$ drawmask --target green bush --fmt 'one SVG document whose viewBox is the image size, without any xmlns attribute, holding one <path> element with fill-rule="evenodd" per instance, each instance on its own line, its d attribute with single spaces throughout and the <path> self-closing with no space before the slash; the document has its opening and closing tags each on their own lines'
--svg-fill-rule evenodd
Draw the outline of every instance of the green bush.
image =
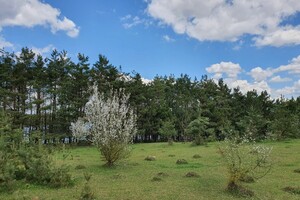
<svg viewBox="0 0 300 200">
<path fill-rule="evenodd" d="M 15 169 L 14 165 L 8 160 L 3 152 L 0 152 L 0 191 L 2 192 L 6 191 L 10 192 L 14 190 L 15 186 L 15 177 L 14 173 Z"/>
<path fill-rule="evenodd" d="M 47 185 L 51 187 L 64 187 L 72 184 L 71 176 L 69 173 L 69 168 L 65 166 L 55 167 L 50 151 L 40 144 L 36 145 L 32 144 L 30 145 L 25 145 L 18 151 L 20 159 L 24 165 L 24 169 L 22 174 L 27 181 L 34 183 L 43 185 Z"/>
<path fill-rule="evenodd" d="M 69 167 L 62 165 L 62 166 L 54 168 L 50 171 L 50 181 L 48 185 L 55 188 L 64 187 L 73 185 L 73 181 L 71 176 L 69 172 Z"/>
</svg>

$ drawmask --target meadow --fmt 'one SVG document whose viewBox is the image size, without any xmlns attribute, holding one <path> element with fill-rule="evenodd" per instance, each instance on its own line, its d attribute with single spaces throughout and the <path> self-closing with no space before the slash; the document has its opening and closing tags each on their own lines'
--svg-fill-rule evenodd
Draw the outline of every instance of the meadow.
<svg viewBox="0 0 300 200">
<path fill-rule="evenodd" d="M 168 200 L 177 199 L 201 200 L 202 199 L 218 199 L 222 200 L 233 199 L 241 199 L 241 197 L 235 196 L 225 191 L 227 180 L 227 170 L 222 161 L 217 148 L 218 143 L 213 143 L 209 143 L 205 146 L 192 146 L 191 143 L 175 143 L 171 146 L 166 143 L 156 143 L 136 144 L 132 145 L 132 151 L 130 157 L 112 168 L 103 166 L 104 162 L 101 158 L 99 151 L 93 147 L 67 147 L 55 154 L 55 161 L 60 164 L 63 163 L 69 165 L 72 176 L 74 180 L 74 186 L 65 188 L 55 189 L 50 189 L 45 186 L 41 186 L 20 182 L 18 184 L 18 189 L 12 194 L 0 193 L 0 199 L 7 200 L 11 199 L 58 200 L 79 199 L 83 187 L 85 183 L 84 174 L 88 173 L 92 176 L 89 184 L 97 199 L 122 199 L 126 200 L 155 199 L 164 199 Z M 300 199 L 300 194 L 293 194 L 282 190 L 286 187 L 300 187 L 300 174 L 293 171 L 300 168 L 300 140 L 289 140 L 280 142 L 264 142 L 265 145 L 273 147 L 272 155 L 273 165 L 272 170 L 263 178 L 253 183 L 243 183 L 243 186 L 252 190 L 256 195 L 250 199 L 263 199 L 261 200 L 278 199 L 293 200 Z M 189 164 L 176 164 L 177 159 L 185 159 Z M 199 175 L 198 177 L 185 177 L 188 172 L 193 172 Z M 145 161 L 146 156 L 155 156 L 156 161 Z M 196 154 L 201 156 L 198 158 L 192 158 Z"/>
</svg>

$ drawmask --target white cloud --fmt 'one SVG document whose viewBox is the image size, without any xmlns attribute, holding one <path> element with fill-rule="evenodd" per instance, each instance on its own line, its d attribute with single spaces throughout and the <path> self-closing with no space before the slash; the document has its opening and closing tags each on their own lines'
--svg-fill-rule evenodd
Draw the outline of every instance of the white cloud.
<svg viewBox="0 0 300 200">
<path fill-rule="evenodd" d="M 11 26 L 17 26 L 32 27 L 40 25 L 41 26 L 50 27 L 52 33 L 56 33 L 58 31 L 65 31 L 68 36 L 73 37 L 77 37 L 79 33 L 79 27 L 72 21 L 66 17 L 61 16 L 61 12 L 56 8 L 54 8 L 50 5 L 39 0 L 28 0 L 24 1 L 20 0 L 12 0 L 8 1 L 4 0 L 0 0 L 0 27 Z"/>
<path fill-rule="evenodd" d="M 208 1 L 190 0 L 153 0 L 148 2 L 147 13 L 161 23 L 171 26 L 176 33 L 181 34 L 185 34 L 200 41 L 235 41 L 240 40 L 242 36 L 248 34 L 255 38 L 255 44 L 259 46 L 270 45 L 276 46 L 291 45 L 295 45 L 300 44 L 299 31 L 299 26 L 286 25 L 285 27 L 281 27 L 281 23 L 289 17 L 300 11 L 300 5 L 299 0 L 291 0 L 287 1 L 279 0 L 274 0 L 270 1 L 262 0 L 251 1 L 247 0 L 230 1 L 224 0 L 212 0 Z"/>
<path fill-rule="evenodd" d="M 169 42 L 173 42 L 176 40 L 167 35 L 164 35 L 163 38 L 165 41 Z"/>
<path fill-rule="evenodd" d="M 147 79 L 142 77 L 141 79 L 144 85 L 145 84 L 147 85 L 153 82 L 153 80 Z"/>
<path fill-rule="evenodd" d="M 11 43 L 5 40 L 5 38 L 3 38 L 0 34 L 0 49 L 5 48 L 12 48 L 14 45 Z"/>
<path fill-rule="evenodd" d="M 250 83 L 246 80 L 236 80 L 234 81 L 230 80 L 225 80 L 227 79 L 223 80 L 228 84 L 228 86 L 232 88 L 236 88 L 239 87 L 241 91 L 241 92 L 246 93 L 248 91 L 256 90 L 259 93 L 265 91 L 266 91 L 270 94 L 271 93 L 271 89 L 266 81 L 262 81 L 258 82 Z"/>
<path fill-rule="evenodd" d="M 295 97 L 300 95 L 300 80 L 294 82 L 293 86 L 287 86 L 283 88 L 275 90 L 274 93 L 274 95 L 277 97 L 281 97 L 279 96 L 283 95 L 287 97 L 295 96 L 293 97 Z"/>
<path fill-rule="evenodd" d="M 259 37 L 254 38 L 255 44 L 257 46 L 268 46 L 266 45 L 278 47 L 286 45 L 299 45 L 300 43 L 300 26 L 293 27 L 291 26 L 287 26 L 285 27 L 279 28 L 273 32 L 268 33 Z"/>
<path fill-rule="evenodd" d="M 267 78 L 272 76 L 273 74 L 272 70 L 271 69 L 267 69 L 265 70 L 260 67 L 255 67 L 257 68 L 253 68 L 249 73 L 256 82 L 258 82 L 266 80 Z"/>
<path fill-rule="evenodd" d="M 276 68 L 270 68 L 264 69 L 260 67 L 256 67 L 249 70 L 249 72 L 245 72 L 239 64 L 230 62 L 222 62 L 214 64 L 206 68 L 206 71 L 212 75 L 212 77 L 215 81 L 223 77 L 225 83 L 231 88 L 239 87 L 242 92 L 245 93 L 248 91 L 255 90 L 258 92 L 267 91 L 273 98 L 277 98 L 283 95 L 288 98 L 292 96 L 300 96 L 300 82 L 299 78 L 300 72 L 300 55 L 291 60 L 289 64 L 280 66 Z M 284 85 L 282 84 L 280 89 L 278 84 L 276 86 L 272 85 L 270 87 L 269 83 L 277 83 L 291 82 L 294 81 L 293 85 Z M 242 75 L 243 79 L 239 78 L 240 74 Z"/>
<path fill-rule="evenodd" d="M 49 53 L 55 49 L 55 48 L 54 46 L 50 44 L 51 45 L 47 45 L 46 47 L 41 48 L 33 47 L 31 48 L 33 52 L 37 55 L 40 54 L 38 55 L 43 55 Z"/>
<path fill-rule="evenodd" d="M 291 78 L 286 78 L 288 77 L 284 78 L 283 79 L 280 75 L 276 75 L 278 76 L 273 77 L 268 81 L 270 82 L 277 83 L 288 82 L 292 80 Z"/>
<path fill-rule="evenodd" d="M 213 73 L 215 74 L 214 78 L 221 78 L 222 76 L 222 74 L 226 74 L 228 78 L 236 78 L 239 73 L 241 72 L 241 68 L 239 64 L 237 64 L 230 62 L 219 62 L 221 63 L 214 64 L 207 68 L 206 69 L 207 72 L 209 73 Z"/>
<path fill-rule="evenodd" d="M 279 72 L 288 71 L 288 73 L 293 74 L 300 74 L 300 55 L 297 57 L 292 59 L 291 63 L 290 63 L 287 65 L 283 65 L 279 67 L 274 70 L 275 72 Z"/>
<path fill-rule="evenodd" d="M 273 94 L 274 93 L 273 95 L 277 98 L 279 98 L 283 95 L 284 96 L 290 96 L 294 94 L 294 87 L 285 87 L 280 89 L 274 90 Z"/>
</svg>

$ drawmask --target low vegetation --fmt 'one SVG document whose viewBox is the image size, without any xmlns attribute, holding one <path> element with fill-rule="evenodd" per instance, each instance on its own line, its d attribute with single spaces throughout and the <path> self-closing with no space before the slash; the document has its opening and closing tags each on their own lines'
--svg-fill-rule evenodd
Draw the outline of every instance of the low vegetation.
<svg viewBox="0 0 300 200">
<path fill-rule="evenodd" d="M 247 138 L 234 137 L 230 139 L 225 139 L 222 143 L 221 141 L 218 148 L 228 171 L 228 181 L 227 190 L 231 193 L 242 196 L 254 196 L 254 192 L 246 188 L 241 185 L 241 181 L 246 182 L 254 182 L 254 179 L 258 179 L 262 178 L 267 175 L 270 171 L 272 167 L 272 163 L 271 156 L 272 148 L 264 145 L 259 144 Z"/>
<path fill-rule="evenodd" d="M 189 199 L 194 200 L 205 199 L 228 200 L 241 199 L 241 196 L 227 192 L 226 189 L 228 182 L 228 169 L 221 159 L 221 155 L 217 151 L 218 147 L 218 143 L 208 143 L 207 146 L 191 146 L 191 143 L 176 143 L 170 147 L 167 143 L 151 143 L 149 144 L 133 144 L 131 157 L 119 163 L 113 168 L 108 168 L 103 166 L 106 161 L 99 161 L 99 154 L 96 147 L 69 147 L 70 156 L 64 159 L 64 152 L 60 151 L 55 153 L 53 159 L 59 165 L 63 163 L 67 165 L 72 166 L 69 172 L 73 178 L 75 184 L 71 187 L 63 187 L 56 189 L 52 189 L 45 185 L 40 185 L 33 182 L 25 182 L 21 180 L 15 180 L 15 190 L 11 193 L 0 193 L 0 199 L 12 200 L 15 199 L 35 199 L 61 199 L 68 200 L 89 198 L 92 199 L 131 199 L 135 200 L 142 199 Z M 240 182 L 239 185 L 246 190 L 246 195 L 248 190 L 254 192 L 252 199 L 274 199 L 279 200 L 283 199 L 296 200 L 300 197 L 296 190 L 299 188 L 299 176 L 292 171 L 299 168 L 300 164 L 298 157 L 298 153 L 300 150 L 300 139 L 280 142 L 266 142 L 257 144 L 273 148 L 272 152 L 274 163 L 270 172 L 258 181 L 250 183 Z M 148 155 L 155 155 L 160 158 L 153 162 L 147 162 L 143 159 Z M 179 165 L 175 164 L 178 158 L 186 158 L 189 164 Z M 192 175 L 191 171 L 199 175 L 199 177 L 186 178 L 186 174 Z M 202 159 L 193 159 L 192 156 L 197 153 L 202 155 Z M 80 164 L 84 164 L 85 168 L 79 170 L 74 168 Z M 86 173 L 91 177 L 87 180 L 85 176 Z M 169 157 L 169 155 L 176 155 L 176 157 Z M 291 188 L 284 190 L 282 189 L 287 187 Z"/>
</svg>

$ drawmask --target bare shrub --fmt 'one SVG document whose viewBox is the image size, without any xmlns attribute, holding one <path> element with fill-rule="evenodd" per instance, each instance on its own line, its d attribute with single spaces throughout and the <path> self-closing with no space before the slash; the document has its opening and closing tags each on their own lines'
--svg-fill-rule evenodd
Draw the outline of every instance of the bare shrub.
<svg viewBox="0 0 300 200">
<path fill-rule="evenodd" d="M 261 145 L 257 145 L 254 141 L 250 141 L 249 139 L 241 138 L 234 138 L 230 139 L 225 139 L 225 141 L 221 142 L 218 148 L 221 155 L 228 170 L 228 181 L 227 190 L 234 193 L 238 191 L 239 192 L 243 193 L 243 192 L 247 193 L 245 189 L 240 186 L 240 182 L 243 178 L 247 177 L 251 177 L 255 180 L 264 177 L 270 170 L 272 166 L 272 163 L 270 159 L 272 148 Z"/>
</svg>

